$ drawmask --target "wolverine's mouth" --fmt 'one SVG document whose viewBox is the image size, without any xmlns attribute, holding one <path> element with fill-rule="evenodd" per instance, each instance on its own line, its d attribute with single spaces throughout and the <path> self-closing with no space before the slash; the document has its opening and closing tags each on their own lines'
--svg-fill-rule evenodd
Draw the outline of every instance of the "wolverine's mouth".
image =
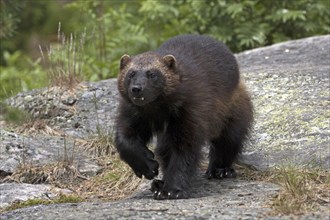
<svg viewBox="0 0 330 220">
<path fill-rule="evenodd" d="M 133 97 L 132 96 L 133 100 L 137 100 L 144 101 L 145 98 L 143 97 Z"/>
<path fill-rule="evenodd" d="M 136 105 L 141 106 L 146 104 L 145 97 L 133 97 L 135 96 L 131 97 L 132 102 Z"/>
</svg>

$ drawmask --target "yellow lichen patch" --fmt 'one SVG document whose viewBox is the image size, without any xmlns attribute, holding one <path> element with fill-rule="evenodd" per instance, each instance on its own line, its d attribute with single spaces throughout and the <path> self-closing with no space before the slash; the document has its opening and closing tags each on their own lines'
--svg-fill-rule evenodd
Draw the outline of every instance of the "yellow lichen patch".
<svg viewBox="0 0 330 220">
<path fill-rule="evenodd" d="M 255 124 L 255 131 L 259 131 L 251 136 L 256 139 L 253 150 L 261 150 L 265 151 L 278 150 L 295 150 L 310 146 L 316 146 L 320 144 L 325 144 L 329 139 L 330 130 L 329 125 L 330 121 L 330 112 L 326 110 L 330 103 L 328 100 L 329 97 L 328 90 L 321 87 L 327 82 L 318 83 L 316 76 L 305 75 L 302 73 L 295 73 L 295 76 L 284 74 L 280 75 L 260 73 L 261 82 L 255 81 L 248 86 L 252 91 L 254 104 L 256 113 Z M 317 84 L 311 92 L 310 83 Z"/>
</svg>

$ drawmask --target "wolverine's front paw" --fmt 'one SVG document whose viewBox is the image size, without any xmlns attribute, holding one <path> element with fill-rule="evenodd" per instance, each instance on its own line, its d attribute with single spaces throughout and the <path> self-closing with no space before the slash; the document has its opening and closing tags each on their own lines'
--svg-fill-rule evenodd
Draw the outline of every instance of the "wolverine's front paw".
<svg viewBox="0 0 330 220">
<path fill-rule="evenodd" d="M 143 176 L 148 179 L 152 179 L 158 175 L 158 170 L 159 166 L 158 162 L 154 159 L 154 153 L 146 148 L 142 148 L 142 147 L 138 149 L 140 150 L 132 151 L 122 151 L 120 155 L 123 160 L 126 161 L 133 170 L 136 175 L 140 178 Z"/>
<path fill-rule="evenodd" d="M 159 165 L 157 161 L 152 159 L 147 159 L 143 161 L 139 161 L 139 163 L 135 163 L 135 167 L 134 165 L 131 166 L 133 170 L 138 177 L 142 178 L 142 175 L 147 179 L 151 180 L 152 179 L 158 175 L 158 171 Z"/>
<path fill-rule="evenodd" d="M 237 175 L 234 169 L 232 168 L 211 168 L 213 169 L 208 169 L 206 172 L 206 177 L 209 179 L 215 178 L 216 179 L 231 178 L 235 178 Z"/>
<path fill-rule="evenodd" d="M 157 200 L 176 199 L 187 199 L 189 196 L 187 192 L 183 190 L 173 189 L 165 189 L 164 186 L 164 182 L 161 180 L 153 180 L 152 184 L 151 185 L 151 189 L 150 189 L 153 193 L 153 198 Z"/>
</svg>

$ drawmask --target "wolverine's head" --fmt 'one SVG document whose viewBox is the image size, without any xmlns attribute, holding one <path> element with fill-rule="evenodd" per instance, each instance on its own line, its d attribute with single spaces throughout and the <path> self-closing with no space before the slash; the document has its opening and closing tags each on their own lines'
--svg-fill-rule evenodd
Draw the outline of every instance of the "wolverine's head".
<svg viewBox="0 0 330 220">
<path fill-rule="evenodd" d="M 131 57 L 127 55 L 123 55 L 120 61 L 120 73 L 118 79 L 118 88 L 122 96 L 129 101 L 136 105 L 141 106 L 151 103 L 160 97 L 168 94 L 173 86 L 174 82 L 179 80 L 175 70 L 176 68 L 176 58 L 172 55 L 161 56 L 155 52 L 147 52 Z"/>
</svg>

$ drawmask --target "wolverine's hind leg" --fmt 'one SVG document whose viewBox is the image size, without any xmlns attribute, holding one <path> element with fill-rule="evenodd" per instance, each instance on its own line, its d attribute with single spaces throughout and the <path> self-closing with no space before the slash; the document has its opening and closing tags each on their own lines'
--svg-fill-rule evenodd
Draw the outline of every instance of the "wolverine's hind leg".
<svg viewBox="0 0 330 220">
<path fill-rule="evenodd" d="M 211 140 L 211 144 L 209 154 L 209 165 L 206 174 L 207 178 L 211 179 L 212 178 L 222 179 L 223 178 L 231 178 L 236 177 L 236 173 L 232 166 L 233 163 L 241 152 L 243 147 L 243 141 L 247 138 L 249 129 L 249 124 L 244 121 L 235 120 L 231 119 L 226 123 L 227 125 L 225 128 L 217 138 Z"/>
</svg>

